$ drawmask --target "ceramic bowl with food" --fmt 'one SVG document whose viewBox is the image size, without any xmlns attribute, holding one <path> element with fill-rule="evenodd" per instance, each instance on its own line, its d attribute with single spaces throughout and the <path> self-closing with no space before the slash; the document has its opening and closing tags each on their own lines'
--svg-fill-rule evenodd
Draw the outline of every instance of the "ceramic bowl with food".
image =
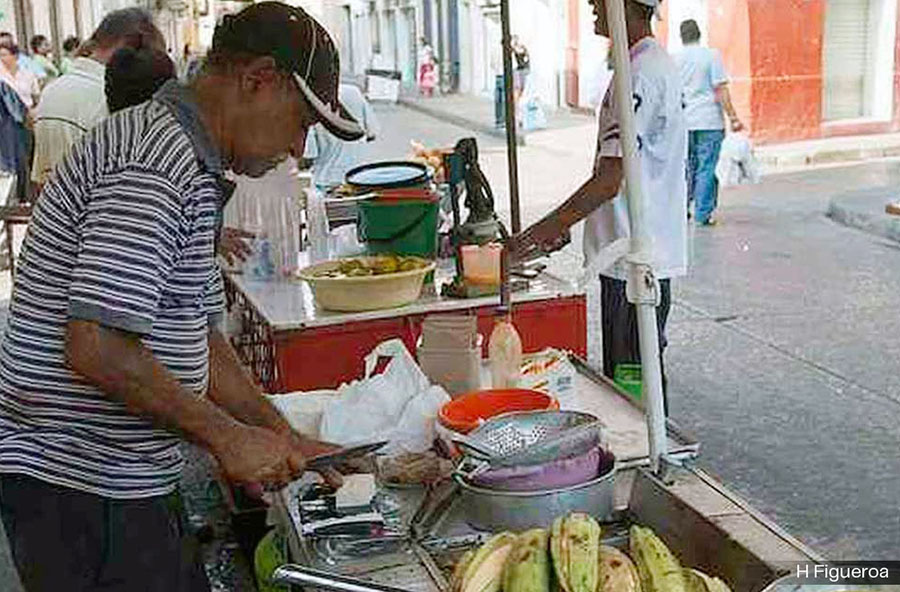
<svg viewBox="0 0 900 592">
<path fill-rule="evenodd" d="M 419 298 L 425 278 L 435 269 L 435 263 L 419 257 L 391 255 L 356 257 L 325 262 L 305 268 L 298 273 L 299 277 L 309 283 L 317 303 L 322 309 L 343 312 L 356 312 L 396 308 L 410 304 Z"/>
</svg>

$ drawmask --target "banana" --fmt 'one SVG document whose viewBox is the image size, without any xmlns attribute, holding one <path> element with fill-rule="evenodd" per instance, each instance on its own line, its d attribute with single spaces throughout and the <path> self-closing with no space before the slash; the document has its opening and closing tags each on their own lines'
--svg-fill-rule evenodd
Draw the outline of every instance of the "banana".
<svg viewBox="0 0 900 592">
<path fill-rule="evenodd" d="M 651 529 L 633 525 L 630 530 L 630 546 L 631 556 L 634 560 L 641 582 L 643 592 L 686 592 L 686 585 L 680 564 L 668 548 L 656 535 Z"/>
<path fill-rule="evenodd" d="M 557 518 L 552 525 L 550 548 L 555 573 L 560 586 L 564 592 L 596 592 L 599 579 L 599 552 L 601 528 L 595 519 L 584 513 L 574 513 L 567 516 Z"/>
<path fill-rule="evenodd" d="M 517 536 L 507 531 L 494 536 L 478 549 L 463 571 L 460 592 L 499 592 L 501 588 L 503 569 L 516 540 Z"/>
<path fill-rule="evenodd" d="M 683 569 L 683 574 L 687 592 L 731 592 L 731 590 L 725 582 L 718 578 L 712 577 L 702 572 L 692 569 Z"/>
<path fill-rule="evenodd" d="M 465 552 L 457 562 L 450 580 L 450 592 L 462 592 L 463 577 L 475 556 L 476 551 L 473 549 Z"/>
<path fill-rule="evenodd" d="M 520 534 L 505 564 L 503 580 L 503 592 L 550 592 L 550 568 L 548 554 L 548 545 L 549 535 L 546 529 L 533 529 Z"/>
<path fill-rule="evenodd" d="M 624 553 L 613 547 L 601 545 L 599 549 L 599 574 L 600 582 L 597 592 L 641 592 L 641 585 L 637 570 L 630 558 Z"/>
</svg>

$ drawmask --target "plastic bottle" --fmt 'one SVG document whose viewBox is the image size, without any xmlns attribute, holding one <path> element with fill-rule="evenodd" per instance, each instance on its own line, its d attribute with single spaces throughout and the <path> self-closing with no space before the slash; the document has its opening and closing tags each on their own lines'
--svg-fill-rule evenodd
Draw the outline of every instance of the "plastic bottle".
<svg viewBox="0 0 900 592">
<path fill-rule="evenodd" d="M 509 315 L 505 315 L 497 320 L 490 337 L 489 346 L 489 360 L 493 389 L 499 389 L 516 388 L 520 377 L 522 362 L 522 345 L 520 336 L 513 324 Z"/>
</svg>

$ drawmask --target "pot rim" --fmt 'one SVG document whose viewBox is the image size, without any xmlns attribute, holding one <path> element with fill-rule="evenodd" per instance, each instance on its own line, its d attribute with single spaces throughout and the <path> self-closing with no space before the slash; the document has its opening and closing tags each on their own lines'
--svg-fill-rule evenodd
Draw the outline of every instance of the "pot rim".
<svg viewBox="0 0 900 592">
<path fill-rule="evenodd" d="M 465 491 L 482 495 L 497 497 L 530 498 L 567 493 L 584 489 L 597 485 L 604 481 L 614 478 L 617 472 L 618 465 L 618 461 L 614 461 L 613 467 L 607 472 L 589 481 L 577 485 L 555 489 L 531 491 L 517 491 L 495 490 L 477 486 L 466 481 L 461 475 L 454 473 L 452 476 L 455 482 Z"/>
</svg>

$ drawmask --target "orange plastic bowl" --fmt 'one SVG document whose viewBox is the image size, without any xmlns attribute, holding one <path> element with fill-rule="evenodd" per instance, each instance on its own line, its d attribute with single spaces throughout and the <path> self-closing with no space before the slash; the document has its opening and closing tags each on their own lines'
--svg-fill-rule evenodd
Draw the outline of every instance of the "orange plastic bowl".
<svg viewBox="0 0 900 592">
<path fill-rule="evenodd" d="M 443 405 L 439 413 L 439 422 L 443 427 L 465 435 L 478 427 L 485 420 L 504 413 L 520 411 L 534 411 L 559 409 L 559 402 L 549 394 L 539 391 L 524 389 L 501 389 L 496 390 L 481 390 L 465 394 Z"/>
</svg>

